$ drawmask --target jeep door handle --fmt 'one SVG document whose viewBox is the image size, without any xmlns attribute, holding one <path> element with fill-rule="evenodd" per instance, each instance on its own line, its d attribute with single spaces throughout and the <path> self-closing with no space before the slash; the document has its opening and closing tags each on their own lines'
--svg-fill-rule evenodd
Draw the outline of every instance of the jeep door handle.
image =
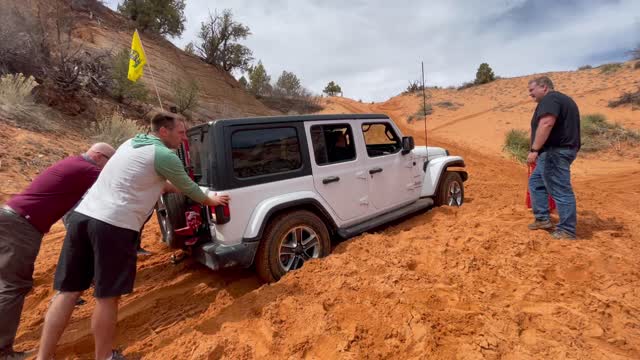
<svg viewBox="0 0 640 360">
<path fill-rule="evenodd" d="M 369 170 L 369 174 L 373 175 L 374 174 L 379 173 L 383 171 L 383 169 L 378 167 L 379 168 L 374 168 Z"/>
<path fill-rule="evenodd" d="M 328 184 L 333 182 L 337 182 L 340 181 L 340 178 L 336 176 L 329 176 L 331 177 L 323 178 L 323 181 L 322 179 L 323 184 Z"/>
</svg>

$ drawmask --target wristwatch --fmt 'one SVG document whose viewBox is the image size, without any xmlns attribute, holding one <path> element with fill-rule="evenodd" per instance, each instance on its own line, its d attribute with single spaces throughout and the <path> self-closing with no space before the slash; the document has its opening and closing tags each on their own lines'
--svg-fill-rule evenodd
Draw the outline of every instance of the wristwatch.
<svg viewBox="0 0 640 360">
<path fill-rule="evenodd" d="M 530 152 L 535 153 L 539 153 L 540 150 L 535 150 L 537 149 L 530 148 Z"/>
</svg>

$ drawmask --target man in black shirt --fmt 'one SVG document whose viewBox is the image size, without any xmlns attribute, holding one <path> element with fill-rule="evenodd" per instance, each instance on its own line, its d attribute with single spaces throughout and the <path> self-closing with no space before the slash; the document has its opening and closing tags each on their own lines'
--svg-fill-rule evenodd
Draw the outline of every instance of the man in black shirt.
<svg viewBox="0 0 640 360">
<path fill-rule="evenodd" d="M 572 240 L 576 239 L 576 225 L 577 221 L 575 196 L 570 182 L 570 166 L 576 157 L 581 145 L 580 134 L 580 119 L 579 110 L 576 104 L 570 97 L 555 90 L 552 82 L 547 76 L 541 76 L 530 81 L 528 85 L 530 95 L 538 104 L 534 112 L 531 124 L 531 147 L 527 161 L 529 165 L 537 164 L 529 179 L 529 189 L 531 194 L 532 206 L 535 222 L 529 225 L 529 229 L 533 230 L 542 229 L 550 230 L 554 227 L 549 218 L 548 194 L 554 199 L 557 205 L 560 220 L 552 234 L 553 238 Z"/>
</svg>

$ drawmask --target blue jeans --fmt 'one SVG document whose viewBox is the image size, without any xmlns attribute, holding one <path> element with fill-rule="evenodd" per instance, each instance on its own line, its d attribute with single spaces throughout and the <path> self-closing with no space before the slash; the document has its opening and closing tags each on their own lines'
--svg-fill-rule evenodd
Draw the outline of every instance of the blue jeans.
<svg viewBox="0 0 640 360">
<path fill-rule="evenodd" d="M 541 153 L 538 158 L 536 166 L 529 179 L 529 189 L 531 196 L 532 208 L 534 216 L 538 221 L 544 221 L 549 220 L 549 214 L 548 195 L 550 194 L 556 203 L 560 220 L 556 228 L 575 236 L 577 219 L 575 196 L 571 185 L 570 172 L 570 167 L 577 155 L 577 150 L 566 148 L 552 148 Z"/>
</svg>

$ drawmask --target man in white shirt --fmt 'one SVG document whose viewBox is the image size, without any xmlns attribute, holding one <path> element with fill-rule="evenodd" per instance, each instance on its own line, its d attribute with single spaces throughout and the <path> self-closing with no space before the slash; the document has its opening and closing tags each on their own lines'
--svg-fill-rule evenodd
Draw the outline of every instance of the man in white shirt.
<svg viewBox="0 0 640 360">
<path fill-rule="evenodd" d="M 85 197 L 69 218 L 68 232 L 65 238 L 54 280 L 54 288 L 61 293 L 54 298 L 46 316 L 37 359 L 50 360 L 73 311 L 77 298 L 95 281 L 96 305 L 92 320 L 92 326 L 95 342 L 95 358 L 99 360 L 124 358 L 113 350 L 116 329 L 119 296 L 132 292 L 136 273 L 136 252 L 138 233 L 163 191 L 178 191 L 195 201 L 208 206 L 226 205 L 230 199 L 226 195 L 218 196 L 214 193 L 205 194 L 188 176 L 181 161 L 171 149 L 177 149 L 186 138 L 186 130 L 183 122 L 170 113 L 162 113 L 155 116 L 151 121 L 152 134 L 139 134 L 120 146 Z"/>
</svg>

